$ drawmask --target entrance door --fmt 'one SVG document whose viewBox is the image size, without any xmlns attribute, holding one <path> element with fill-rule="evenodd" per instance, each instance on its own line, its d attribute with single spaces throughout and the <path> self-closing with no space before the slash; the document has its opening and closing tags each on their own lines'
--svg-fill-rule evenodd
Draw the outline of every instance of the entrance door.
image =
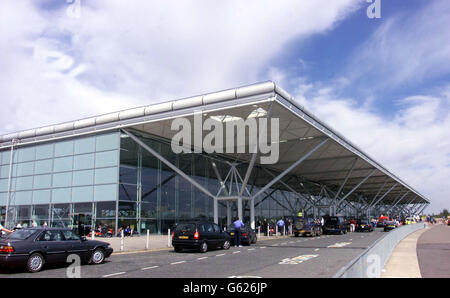
<svg viewBox="0 0 450 298">
<path fill-rule="evenodd" d="M 92 217 L 92 213 L 77 213 L 73 214 L 73 228 L 76 234 L 80 236 L 85 236 L 89 234 L 91 230 Z"/>
</svg>

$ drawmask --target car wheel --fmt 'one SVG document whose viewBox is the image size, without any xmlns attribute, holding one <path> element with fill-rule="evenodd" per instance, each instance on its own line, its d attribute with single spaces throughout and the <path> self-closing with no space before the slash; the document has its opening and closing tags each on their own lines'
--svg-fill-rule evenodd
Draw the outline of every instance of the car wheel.
<svg viewBox="0 0 450 298">
<path fill-rule="evenodd" d="M 39 272 L 42 268 L 45 262 L 43 256 L 39 253 L 34 253 L 28 258 L 27 265 L 27 270 L 32 273 Z"/>
<path fill-rule="evenodd" d="M 202 242 L 202 244 L 200 246 L 199 251 L 202 253 L 206 253 L 208 249 L 208 246 L 206 242 Z"/>
<path fill-rule="evenodd" d="M 226 240 L 223 245 L 222 248 L 226 250 L 228 250 L 230 247 L 231 246 L 229 241 L 227 240 Z"/>
<path fill-rule="evenodd" d="M 253 239 L 252 243 L 255 244 L 257 241 L 257 237 L 256 235 Z"/>
<path fill-rule="evenodd" d="M 182 250 L 182 248 L 178 246 L 174 246 L 174 251 L 177 252 L 181 252 Z"/>
<path fill-rule="evenodd" d="M 295 237 L 299 237 L 299 234 L 297 233 L 294 234 Z"/>
<path fill-rule="evenodd" d="M 99 264 L 103 263 L 103 262 L 105 258 L 105 254 L 103 249 L 101 248 L 96 248 L 92 255 L 89 263 L 92 264 Z"/>
</svg>

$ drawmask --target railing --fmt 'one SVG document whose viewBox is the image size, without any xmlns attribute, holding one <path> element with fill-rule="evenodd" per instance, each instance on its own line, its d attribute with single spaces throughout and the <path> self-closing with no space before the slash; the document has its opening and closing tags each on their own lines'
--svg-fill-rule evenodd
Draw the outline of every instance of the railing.
<svg viewBox="0 0 450 298">
<path fill-rule="evenodd" d="M 384 236 L 380 238 L 374 243 L 337 272 L 333 277 L 336 278 L 376 278 L 381 277 L 381 272 L 388 260 L 394 249 L 399 242 L 410 234 L 426 227 L 426 223 L 418 223 L 409 225 L 401 226 L 389 232 Z"/>
</svg>

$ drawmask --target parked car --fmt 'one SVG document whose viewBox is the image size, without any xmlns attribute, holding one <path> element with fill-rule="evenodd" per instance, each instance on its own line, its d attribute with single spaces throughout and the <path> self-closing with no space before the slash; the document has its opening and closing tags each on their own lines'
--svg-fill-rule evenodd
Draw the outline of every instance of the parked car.
<svg viewBox="0 0 450 298">
<path fill-rule="evenodd" d="M 339 216 L 326 216 L 328 217 L 324 217 L 325 221 L 323 228 L 323 233 L 326 234 L 337 233 L 341 234 L 345 234 L 347 231 L 347 225 L 343 217 Z"/>
<path fill-rule="evenodd" d="M 407 217 L 405 220 L 405 224 L 415 224 L 416 222 L 416 220 L 412 217 Z"/>
<path fill-rule="evenodd" d="M 293 228 L 293 232 L 295 236 L 296 237 L 300 236 L 298 235 L 307 236 L 308 235 L 312 237 L 322 235 L 322 230 L 320 224 L 318 224 L 312 219 L 299 219 L 301 218 L 297 219 L 296 223 Z"/>
<path fill-rule="evenodd" d="M 378 220 L 377 221 L 376 227 L 383 227 L 385 226 L 385 222 L 388 221 L 389 221 L 389 217 L 385 216 L 380 216 Z"/>
<path fill-rule="evenodd" d="M 257 235 L 255 231 L 248 225 L 245 225 L 241 230 L 241 243 L 249 246 L 257 242 Z M 227 231 L 226 231 L 229 236 L 230 244 L 234 246 L 235 236 L 235 229 L 233 224 L 231 224 L 231 225 L 227 227 Z"/>
<path fill-rule="evenodd" d="M 362 232 L 366 231 L 371 232 L 374 230 L 373 226 L 369 220 L 367 219 L 358 219 L 357 222 L 355 229 L 356 232 Z"/>
<path fill-rule="evenodd" d="M 229 249 L 231 244 L 228 233 L 224 231 L 216 224 L 212 222 L 189 222 L 185 223 L 178 223 L 172 234 L 172 245 L 175 251 L 179 252 L 185 249 L 196 249 L 203 253 L 207 252 L 210 248 L 218 248 Z"/>
<path fill-rule="evenodd" d="M 395 221 L 387 221 L 384 227 L 384 232 L 392 230 L 396 228 L 397 226 Z"/>
<path fill-rule="evenodd" d="M 37 272 L 41 270 L 45 264 L 51 264 L 66 263 L 68 256 L 73 254 L 78 255 L 83 263 L 100 264 L 112 254 L 113 250 L 109 243 L 93 240 L 88 240 L 83 236 L 76 235 L 71 229 L 39 227 L 41 228 L 27 228 L 18 230 L 0 239 L 0 266 L 11 267 L 26 267 L 29 272 Z"/>
</svg>

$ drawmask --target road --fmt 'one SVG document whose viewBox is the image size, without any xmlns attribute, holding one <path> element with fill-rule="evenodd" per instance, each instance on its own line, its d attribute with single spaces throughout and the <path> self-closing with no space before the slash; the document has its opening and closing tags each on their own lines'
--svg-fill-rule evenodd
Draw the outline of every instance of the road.
<svg viewBox="0 0 450 298">
<path fill-rule="evenodd" d="M 421 275 L 425 278 L 450 278 L 450 227 L 442 224 L 438 224 L 431 226 L 431 228 L 422 234 L 418 240 L 416 248 Z"/>
<path fill-rule="evenodd" d="M 293 237 L 262 241 L 251 246 L 233 247 L 228 250 L 212 250 L 203 254 L 191 251 L 176 253 L 172 250 L 166 251 L 144 253 L 114 254 L 101 265 L 89 265 L 81 266 L 81 278 L 99 277 L 109 278 L 166 277 L 203 278 L 221 278 L 246 276 L 265 277 L 332 277 L 338 270 L 384 234 L 380 228 L 370 233 L 348 233 L 344 235 L 323 235 L 319 237 Z M 0 278 L 15 277 L 56 277 L 66 277 L 67 267 L 57 268 L 53 267 L 34 274 L 21 271 L 10 273 L 0 272 Z"/>
</svg>

